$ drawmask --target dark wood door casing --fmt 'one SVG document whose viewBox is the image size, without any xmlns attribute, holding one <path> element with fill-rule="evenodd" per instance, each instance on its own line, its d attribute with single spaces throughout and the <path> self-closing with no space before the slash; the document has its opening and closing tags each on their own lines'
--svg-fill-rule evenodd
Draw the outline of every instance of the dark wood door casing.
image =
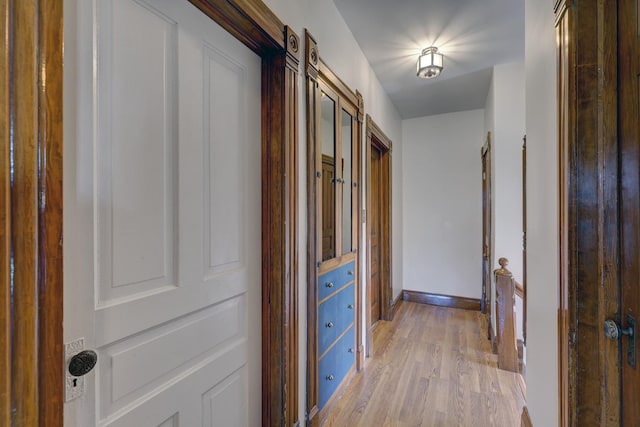
<svg viewBox="0 0 640 427">
<path fill-rule="evenodd" d="M 522 258 L 523 266 L 523 274 L 522 278 L 523 294 L 522 298 L 523 316 L 522 322 L 523 328 L 523 342 L 526 347 L 527 339 L 527 236 L 527 171 L 526 164 L 527 166 L 526 147 L 526 134 L 523 138 L 522 157 L 522 224 L 523 254 Z"/>
<path fill-rule="evenodd" d="M 2 1 L 0 23 L 3 47 L 1 51 L 0 68 L 2 86 L 0 106 L 0 198 L 0 333 L 0 425 L 62 425 L 63 394 L 62 311 L 62 18 L 62 0 Z"/>
<path fill-rule="evenodd" d="M 617 317 L 613 318 L 621 327 L 628 327 L 628 316 L 632 316 L 636 320 L 640 319 L 640 224 L 638 220 L 640 216 L 640 85 L 638 79 L 640 75 L 640 24 L 638 20 L 640 5 L 639 0 L 618 0 L 618 27 L 618 108 L 620 163 L 620 244 L 621 270 L 620 306 Z M 640 364 L 631 367 L 627 351 L 631 343 L 629 337 L 623 336 L 619 341 L 621 372 L 621 425 L 638 425 L 640 421 L 640 406 L 637 401 L 640 394 Z M 636 359 L 639 352 L 636 348 Z"/>
<path fill-rule="evenodd" d="M 560 425 L 621 425 L 619 358 L 618 344 L 606 339 L 603 330 L 604 319 L 619 319 L 620 253 L 620 220 L 625 221 L 619 209 L 619 159 L 624 157 L 618 146 L 618 10 L 613 3 L 594 0 L 555 0 L 558 71 L 559 218 L 560 255 L 559 300 L 558 318 Z"/>
<path fill-rule="evenodd" d="M 5 202 L 0 205 L 0 425 L 63 425 L 63 345 L 62 322 L 63 309 L 62 242 L 62 164 L 63 0 L 3 1 L 0 6 L 0 27 L 4 49 L 0 49 L 0 95 L 0 199 Z M 300 48 L 299 37 L 281 22 L 261 0 L 188 0 L 263 58 L 262 73 L 262 217 L 263 267 L 262 277 L 263 313 L 263 422 L 267 425 L 292 425 L 298 422 L 297 231 L 297 78 Z M 8 274 L 10 262 L 14 267 L 13 281 Z"/>
<path fill-rule="evenodd" d="M 381 284 L 380 286 L 381 276 L 380 231 L 381 189 L 380 175 L 381 159 L 381 153 L 376 147 L 372 147 L 370 159 L 370 169 L 371 183 L 369 196 L 371 200 L 368 220 L 371 224 L 369 237 L 370 241 L 369 248 L 371 261 L 367 293 L 369 302 L 369 316 L 368 327 L 372 327 L 377 321 L 381 319 L 381 300 L 380 296 Z M 367 352 L 371 355 L 371 349 Z"/>
<path fill-rule="evenodd" d="M 491 292 L 492 288 L 491 283 L 492 265 L 493 261 L 492 256 L 493 239 L 492 228 L 492 167 L 491 162 L 492 158 L 491 143 L 491 133 L 488 131 L 485 144 L 481 150 L 482 172 L 482 269 L 481 310 L 485 315 L 487 326 L 487 337 L 492 343 L 495 352 L 495 340 L 491 315 Z"/>
<path fill-rule="evenodd" d="M 372 325 L 377 317 L 383 320 L 392 320 L 394 314 L 392 308 L 393 303 L 392 299 L 392 204 L 392 141 L 368 114 L 366 118 L 367 204 L 368 219 L 366 223 L 367 249 L 367 268 L 370 282 L 376 279 L 371 277 L 376 272 L 378 277 L 378 291 L 368 284 L 367 289 L 367 301 L 373 301 L 374 295 L 378 297 L 379 315 L 373 314 L 371 310 L 367 310 L 365 324 Z M 373 344 L 371 329 L 368 327 L 366 332 L 367 354 L 372 354 Z M 373 158 L 378 155 L 378 166 L 374 171 Z M 378 209 L 373 208 L 377 201 Z M 377 231 L 377 239 L 373 232 Z M 375 258 L 376 254 L 378 258 L 377 264 Z M 376 250 L 376 239 L 378 248 Z"/>
</svg>

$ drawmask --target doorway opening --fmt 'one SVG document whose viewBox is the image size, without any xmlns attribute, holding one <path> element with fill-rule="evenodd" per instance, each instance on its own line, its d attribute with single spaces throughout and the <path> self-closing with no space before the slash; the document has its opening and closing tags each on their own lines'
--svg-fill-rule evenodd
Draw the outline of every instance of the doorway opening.
<svg viewBox="0 0 640 427">
<path fill-rule="evenodd" d="M 368 278 L 366 290 L 367 306 L 366 310 L 367 340 L 367 358 L 371 355 L 373 346 L 372 331 L 380 320 L 392 320 L 393 316 L 392 308 L 391 223 L 391 164 L 392 142 L 381 130 L 379 126 L 367 114 L 366 121 L 367 152 L 366 156 L 367 166 L 367 244 Z"/>
</svg>

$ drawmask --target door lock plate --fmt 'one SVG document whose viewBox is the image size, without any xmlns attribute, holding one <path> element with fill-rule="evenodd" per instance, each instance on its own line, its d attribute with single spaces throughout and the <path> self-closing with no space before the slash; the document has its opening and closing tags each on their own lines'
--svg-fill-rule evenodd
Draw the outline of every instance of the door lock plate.
<svg viewBox="0 0 640 427">
<path fill-rule="evenodd" d="M 64 368 L 65 372 L 65 402 L 68 402 L 78 398 L 84 394 L 84 382 L 85 380 L 83 376 L 77 377 L 70 373 L 68 368 L 71 358 L 84 350 L 84 339 L 81 338 L 65 344 L 65 364 Z"/>
<path fill-rule="evenodd" d="M 636 322 L 635 318 L 628 314 L 627 319 L 627 328 L 630 332 L 628 336 L 627 351 L 627 357 L 629 365 L 635 369 L 636 367 L 636 334 L 637 336 Z"/>
</svg>

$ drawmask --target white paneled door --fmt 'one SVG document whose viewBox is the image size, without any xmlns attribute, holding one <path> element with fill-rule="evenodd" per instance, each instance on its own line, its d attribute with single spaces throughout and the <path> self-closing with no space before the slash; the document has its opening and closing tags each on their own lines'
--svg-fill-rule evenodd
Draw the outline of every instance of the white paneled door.
<svg viewBox="0 0 640 427">
<path fill-rule="evenodd" d="M 261 379 L 260 315 L 261 245 L 260 236 L 261 176 L 260 172 L 261 132 L 260 58 L 185 0 L 65 0 L 65 165 L 64 178 L 65 342 L 84 337 L 84 347 L 98 352 L 97 368 L 83 378 L 85 394 L 65 405 L 65 426 L 219 426 L 223 427 L 260 425 Z"/>
</svg>

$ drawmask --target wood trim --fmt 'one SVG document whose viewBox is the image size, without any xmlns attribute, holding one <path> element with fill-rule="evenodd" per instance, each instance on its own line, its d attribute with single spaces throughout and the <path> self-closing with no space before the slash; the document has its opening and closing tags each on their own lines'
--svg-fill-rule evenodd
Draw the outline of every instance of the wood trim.
<svg viewBox="0 0 640 427">
<path fill-rule="evenodd" d="M 526 135 L 523 137 L 522 158 L 522 218 L 523 223 L 522 227 L 523 233 L 523 252 L 522 261 L 523 271 L 522 284 L 516 283 L 516 290 L 522 293 L 518 294 L 522 299 L 523 301 L 523 318 L 522 322 L 523 330 L 523 341 L 526 346 L 527 332 L 527 291 L 526 287 L 527 283 L 527 166 L 527 148 L 526 144 L 527 140 Z"/>
<path fill-rule="evenodd" d="M 381 152 L 381 179 L 386 183 L 381 186 L 383 210 L 379 213 L 382 226 L 379 240 L 381 249 L 380 263 L 382 267 L 379 272 L 381 278 L 380 289 L 381 319 L 389 321 L 393 319 L 392 297 L 392 219 L 392 142 L 370 116 L 366 114 L 366 152 L 365 157 L 367 206 L 366 233 L 367 256 L 366 263 L 366 301 L 371 301 L 369 281 L 372 268 L 371 243 L 372 225 L 370 220 L 372 211 L 371 156 L 373 147 Z M 367 356 L 373 353 L 373 338 L 372 333 L 370 308 L 365 306 L 366 344 Z"/>
<path fill-rule="evenodd" d="M 515 284 L 515 295 L 519 297 L 524 299 L 525 291 L 524 286 L 516 281 Z"/>
<path fill-rule="evenodd" d="M 617 8 L 596 0 L 562 3 L 558 10 L 556 29 L 558 44 L 558 111 L 560 196 L 560 281 L 558 318 L 560 425 L 605 424 L 620 425 L 620 388 L 618 347 L 607 342 L 600 327 L 605 318 L 616 318 L 618 308 L 620 268 L 619 259 L 619 211 L 618 96 L 618 13 Z"/>
<path fill-rule="evenodd" d="M 38 358 L 39 370 L 39 420 L 55 425 L 63 425 L 64 383 L 64 372 L 61 368 L 64 363 L 63 334 L 63 255 L 62 247 L 63 231 L 63 176 L 63 129 L 62 108 L 57 107 L 63 105 L 63 1 L 40 1 L 39 9 L 39 70 L 46 70 L 46 76 L 40 80 L 38 88 L 39 115 L 38 120 L 39 156 L 39 192 L 42 196 L 39 200 L 39 256 L 38 271 L 39 303 L 38 312 L 39 348 L 46 349 L 46 354 L 40 354 Z"/>
<path fill-rule="evenodd" d="M 514 372 L 519 372 L 518 367 L 518 360 L 516 328 L 515 303 L 515 281 L 511 275 L 502 274 L 501 270 L 497 270 L 495 275 L 496 281 L 496 338 L 498 349 L 498 368 Z"/>
<path fill-rule="evenodd" d="M 524 405 L 522 410 L 521 419 L 521 427 L 533 427 L 533 425 L 526 405 Z"/>
<path fill-rule="evenodd" d="M 10 2 L 4 0 L 0 5 L 0 33 L 2 37 L 2 48 L 0 48 L 0 204 L 0 425 L 7 426 L 11 425 L 11 315 L 10 271 L 11 241 L 11 199 L 10 176 L 10 115 L 11 111 L 10 100 L 10 59 L 9 54 Z"/>
<path fill-rule="evenodd" d="M 557 53 L 558 80 L 557 84 L 558 110 L 558 125 L 559 221 L 559 248 L 560 256 L 559 269 L 558 334 L 558 369 L 559 427 L 568 427 L 570 414 L 569 379 L 569 275 L 568 270 L 570 263 L 569 258 L 574 248 L 569 248 L 569 183 L 571 179 L 570 175 L 569 154 L 572 149 L 568 146 L 570 141 L 574 140 L 575 116 L 573 110 L 569 108 L 569 98 L 575 98 L 575 75 L 571 69 L 575 54 L 573 40 L 568 38 L 568 34 L 573 28 L 574 11 L 561 10 L 556 9 L 556 17 Z"/>
<path fill-rule="evenodd" d="M 364 114 L 364 100 L 362 94 L 356 89 L 356 115 L 357 119 L 354 139 L 357 143 L 352 155 L 354 158 L 356 174 L 357 179 L 354 179 L 354 189 L 353 202 L 352 219 L 355 226 L 353 232 L 353 241 L 358 242 L 358 246 L 356 266 L 358 280 L 356 287 L 356 308 L 358 314 L 356 318 L 356 341 L 357 345 L 356 360 L 356 372 L 363 370 L 365 355 L 362 343 L 363 335 L 361 318 L 363 318 L 362 286 L 364 282 L 364 275 L 361 268 L 364 262 L 360 248 L 361 246 L 362 214 L 363 198 L 362 141 Z"/>
<path fill-rule="evenodd" d="M 391 320 L 393 320 L 393 319 L 400 308 L 402 304 L 403 300 L 403 291 L 401 291 L 396 298 L 395 298 L 391 307 Z"/>
<path fill-rule="evenodd" d="M 320 207 L 317 201 L 318 188 L 321 184 L 321 177 L 317 177 L 317 172 L 321 170 L 318 147 L 316 143 L 317 125 L 320 121 L 320 107 L 318 97 L 308 95 L 316 93 L 319 89 L 319 55 L 316 41 L 309 32 L 305 30 L 305 58 L 307 114 L 306 120 L 307 126 L 307 222 L 308 250 L 307 267 L 307 332 L 307 418 L 310 425 L 319 425 L 319 417 L 315 417 L 319 413 L 317 377 L 318 373 L 317 360 L 318 350 L 317 335 L 308 335 L 312 331 L 317 331 L 317 320 L 318 312 L 317 308 L 318 294 L 317 290 L 319 261 L 317 255 L 322 253 L 321 244 L 318 234 L 318 226 L 321 216 Z"/>
<path fill-rule="evenodd" d="M 491 141 L 491 132 L 487 132 L 486 140 L 481 150 L 482 174 L 482 253 L 481 307 L 481 311 L 485 314 L 485 318 L 487 325 L 487 339 L 491 341 L 492 347 L 495 353 L 495 335 L 493 327 L 491 308 L 491 291 L 492 287 L 491 274 L 491 270 L 493 263 L 493 226 L 492 222 L 493 210 L 492 160 Z"/>
<path fill-rule="evenodd" d="M 263 422 L 269 425 L 292 425 L 298 418 L 298 374 L 297 255 L 298 249 L 297 218 L 297 78 L 299 43 L 296 36 L 289 28 L 283 30 L 285 37 L 295 38 L 286 51 L 279 51 L 272 57 L 263 58 L 262 87 L 263 156 L 262 161 L 262 288 L 262 400 Z"/>
<path fill-rule="evenodd" d="M 11 87 L 11 120 L 14 174 L 11 191 L 12 218 L 11 222 L 12 230 L 11 243 L 14 269 L 12 304 L 12 421 L 15 425 L 39 426 L 38 401 L 38 362 L 39 354 L 38 343 L 38 245 L 38 137 L 39 131 L 38 114 L 39 108 L 38 13 L 40 5 L 38 0 L 12 2 L 11 50 L 12 54 Z"/>
<path fill-rule="evenodd" d="M 260 0 L 188 0 L 204 13 L 244 44 L 262 57 L 284 49 L 288 41 L 283 36 L 285 26 L 271 10 Z"/>
<path fill-rule="evenodd" d="M 327 84 L 342 97 L 347 99 L 353 106 L 359 107 L 359 98 L 357 92 L 355 92 L 335 74 L 329 66 L 325 63 L 321 57 L 319 57 L 319 65 L 318 63 L 319 76 L 323 82 Z"/>
<path fill-rule="evenodd" d="M 554 9 L 555 19 L 555 23 L 557 27 L 560 21 L 564 18 L 565 13 L 570 9 L 575 7 L 576 0 L 555 0 Z"/>
<path fill-rule="evenodd" d="M 402 293 L 404 302 L 405 301 L 452 308 L 456 308 L 469 310 L 480 311 L 480 300 L 473 298 L 454 296 L 417 291 L 407 290 L 403 290 Z"/>
</svg>

